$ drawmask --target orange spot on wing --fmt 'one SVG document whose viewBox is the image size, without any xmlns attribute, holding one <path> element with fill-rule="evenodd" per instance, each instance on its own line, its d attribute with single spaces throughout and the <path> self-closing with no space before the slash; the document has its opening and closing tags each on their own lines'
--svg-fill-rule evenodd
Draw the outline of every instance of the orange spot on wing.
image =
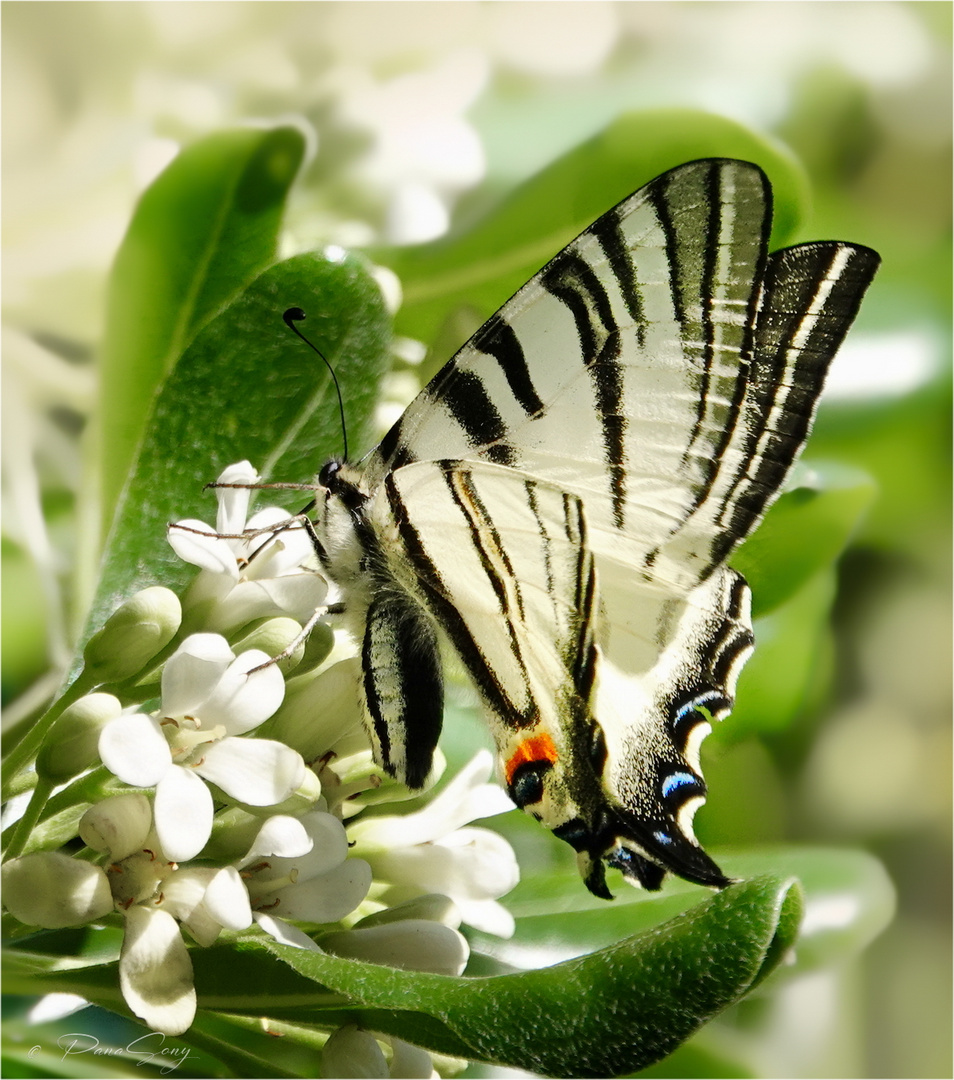
<svg viewBox="0 0 954 1080">
<path fill-rule="evenodd" d="M 518 767 L 525 763 L 543 761 L 556 762 L 558 755 L 556 748 L 550 736 L 546 732 L 527 739 L 518 745 L 517 749 L 506 764 L 505 774 L 507 783 L 511 783 L 514 774 Z"/>
</svg>

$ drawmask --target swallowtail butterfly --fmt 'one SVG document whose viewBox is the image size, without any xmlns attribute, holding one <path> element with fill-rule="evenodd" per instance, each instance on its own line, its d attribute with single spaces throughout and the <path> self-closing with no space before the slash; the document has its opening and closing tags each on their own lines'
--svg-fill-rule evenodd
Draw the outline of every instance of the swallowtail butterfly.
<svg viewBox="0 0 954 1080">
<path fill-rule="evenodd" d="M 449 641 L 480 694 L 496 744 L 500 772 L 513 801 L 575 849 L 584 883 L 595 895 L 608 898 L 606 864 L 647 889 L 658 889 L 667 871 L 715 888 L 729 881 L 693 837 L 691 817 L 706 796 L 698 750 L 710 724 L 730 712 L 738 674 L 753 647 L 748 586 L 725 561 L 773 502 L 808 434 L 828 365 L 849 327 L 880 260 L 867 248 L 835 241 L 803 244 L 768 254 L 772 194 L 766 175 L 752 163 L 716 158 L 688 163 L 657 178 L 599 218 L 522 287 L 439 372 L 361 465 L 332 460 L 320 471 L 314 538 L 320 561 L 343 595 L 345 618 L 361 646 L 363 713 L 379 765 L 414 789 L 426 782 L 443 720 L 441 641 Z"/>
</svg>

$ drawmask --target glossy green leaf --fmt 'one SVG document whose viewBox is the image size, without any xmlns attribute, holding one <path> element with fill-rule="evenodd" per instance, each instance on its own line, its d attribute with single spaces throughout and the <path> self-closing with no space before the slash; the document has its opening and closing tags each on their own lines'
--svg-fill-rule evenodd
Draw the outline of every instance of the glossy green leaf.
<svg viewBox="0 0 954 1080">
<path fill-rule="evenodd" d="M 282 262 L 265 271 L 229 306 L 201 330 L 161 388 L 145 432 L 141 450 L 124 492 L 107 546 L 90 625 L 95 628 L 120 600 L 142 586 L 159 583 L 178 589 L 192 576 L 192 569 L 177 559 L 165 539 L 167 523 L 187 517 L 215 521 L 215 498 L 202 488 L 228 464 L 248 458 L 266 480 L 309 481 L 323 462 L 343 449 L 338 402 L 328 368 L 284 326 L 281 314 L 293 305 L 309 313 L 303 328 L 335 368 L 343 393 L 349 438 L 356 449 L 368 438 L 368 422 L 388 356 L 387 320 L 379 290 L 360 259 L 334 260 L 312 253 Z M 293 510 L 308 502 L 307 492 L 295 497 Z"/>
<path fill-rule="evenodd" d="M 286 126 L 265 130 L 250 127 L 214 134 L 182 151 L 141 198 L 115 260 L 110 280 L 106 331 L 100 368 L 100 422 L 98 465 L 104 527 L 108 525 L 141 440 L 154 393 L 197 331 L 275 258 L 281 217 L 288 189 L 298 171 L 306 145 L 299 129 Z"/>
<path fill-rule="evenodd" d="M 753 615 L 757 617 L 769 613 L 789 599 L 814 575 L 834 562 L 847 546 L 875 497 L 876 485 L 869 475 L 859 470 L 832 463 L 820 463 L 799 468 L 799 484 L 778 499 L 754 534 L 732 555 L 731 564 L 747 578 L 753 595 Z"/>
<path fill-rule="evenodd" d="M 473 313 L 459 325 L 456 347 L 560 249 L 608 209 L 665 170 L 690 160 L 712 156 L 735 157 L 760 163 L 774 184 L 776 212 L 773 244 L 778 247 L 789 238 L 807 203 L 807 185 L 799 166 L 781 146 L 729 119 L 688 109 L 667 109 L 622 115 L 594 138 L 585 141 L 515 190 L 490 215 L 469 230 L 420 247 L 375 252 L 375 258 L 394 269 L 403 282 L 404 302 L 395 322 L 398 331 L 432 344 L 446 318 L 459 308 Z"/>
</svg>

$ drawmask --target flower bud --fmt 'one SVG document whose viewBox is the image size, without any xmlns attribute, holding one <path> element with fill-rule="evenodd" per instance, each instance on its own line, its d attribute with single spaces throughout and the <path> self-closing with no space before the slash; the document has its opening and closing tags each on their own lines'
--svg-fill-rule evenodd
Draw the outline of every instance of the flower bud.
<svg viewBox="0 0 954 1080">
<path fill-rule="evenodd" d="M 98 852 L 108 852 L 113 860 L 119 861 L 142 849 L 151 831 L 153 822 L 152 804 L 145 795 L 135 792 L 113 796 L 93 805 L 82 817 L 79 824 L 79 835 L 87 846 Z"/>
<path fill-rule="evenodd" d="M 386 1080 L 390 1075 L 385 1057 L 376 1040 L 368 1033 L 353 1025 L 348 1025 L 338 1029 L 329 1039 L 322 1052 L 321 1076 L 325 1078 L 380 1078 Z"/>
<path fill-rule="evenodd" d="M 329 667 L 310 682 L 295 686 L 269 721 L 266 730 L 270 738 L 275 738 L 298 750 L 306 760 L 315 761 L 332 749 L 341 738 L 353 730 L 361 730 L 361 720 L 359 708 L 359 690 L 361 674 L 360 658 L 351 657 Z M 362 745 L 367 746 L 366 737 Z"/>
<path fill-rule="evenodd" d="M 92 693 L 78 700 L 63 712 L 47 735 L 38 755 L 36 766 L 38 774 L 55 784 L 63 783 L 99 762 L 98 742 L 100 733 L 106 722 L 120 715 L 123 706 L 115 696 L 104 693 Z"/>
<path fill-rule="evenodd" d="M 100 682 L 117 682 L 135 675 L 172 640 L 181 623 L 182 614 L 179 600 L 175 593 L 165 587 L 153 586 L 136 593 L 111 615 L 101 630 L 90 639 L 84 651 L 86 670 Z"/>
<path fill-rule="evenodd" d="M 234 653 L 239 654 L 252 649 L 260 650 L 271 657 L 278 656 L 301 635 L 301 625 L 290 617 L 273 617 L 254 622 L 243 627 L 240 634 L 228 639 Z M 302 640 L 290 655 L 277 663 L 279 669 L 284 675 L 297 667 L 305 652 L 305 644 Z"/>
<path fill-rule="evenodd" d="M 367 916 L 356 923 L 354 929 L 362 929 L 407 920 L 427 920 L 440 923 L 457 930 L 462 922 L 460 911 L 452 900 L 445 895 L 432 893 L 415 897 L 394 906 L 386 908 Z"/>
<path fill-rule="evenodd" d="M 101 868 L 57 852 L 37 852 L 12 860 L 2 867 L 3 900 L 9 911 L 23 924 L 55 929 L 80 925 L 102 917 L 113 910 L 113 900 L 107 876 Z"/>
<path fill-rule="evenodd" d="M 469 945 L 459 932 L 441 923 L 428 920 L 408 919 L 397 922 L 361 929 L 337 932 L 323 936 L 319 942 L 320 946 L 334 955 L 409 970 L 425 971 L 437 974 L 459 975 L 466 965 L 469 955 Z"/>
</svg>

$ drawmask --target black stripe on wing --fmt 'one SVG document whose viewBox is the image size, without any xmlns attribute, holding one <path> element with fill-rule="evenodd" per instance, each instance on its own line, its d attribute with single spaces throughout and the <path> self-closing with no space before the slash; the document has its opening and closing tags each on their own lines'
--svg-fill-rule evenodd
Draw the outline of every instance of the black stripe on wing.
<svg viewBox="0 0 954 1080">
<path fill-rule="evenodd" d="M 598 241 L 615 277 L 626 309 L 632 320 L 638 346 L 644 345 L 646 328 L 642 296 L 636 276 L 632 253 L 622 228 L 621 208 L 617 207 L 602 216 L 588 230 Z"/>
<path fill-rule="evenodd" d="M 756 167 L 727 161 L 713 161 L 700 168 L 666 175 L 668 183 L 653 200 L 659 214 L 665 213 L 667 246 L 674 283 L 673 304 L 681 330 L 683 355 L 700 370 L 696 415 L 683 458 L 683 468 L 703 469 L 702 483 L 696 488 L 689 514 L 708 499 L 719 475 L 721 458 L 737 431 L 747 387 L 758 300 L 766 261 L 772 209 L 771 187 L 764 173 Z M 714 429 L 720 432 L 715 442 L 705 437 Z M 718 306 L 726 298 L 731 303 L 727 311 Z M 729 390 L 728 404 L 723 403 L 724 391 Z M 680 212 L 671 216 L 668 203 Z M 745 302 L 744 316 L 736 305 Z"/>
<path fill-rule="evenodd" d="M 439 649 L 433 627 L 421 609 L 397 592 L 383 592 L 373 599 L 369 607 L 362 648 L 363 685 L 366 705 L 377 737 L 380 763 L 390 773 L 412 788 L 422 788 L 430 772 L 443 720 L 443 680 Z"/>
<path fill-rule="evenodd" d="M 522 346 L 512 326 L 498 312 L 472 338 L 470 344 L 476 349 L 493 357 L 506 377 L 508 385 L 514 397 L 529 418 L 534 419 L 544 414 L 545 407 L 536 391 Z"/>
<path fill-rule="evenodd" d="M 401 539 L 421 583 L 425 589 L 428 604 L 434 616 L 451 641 L 479 691 L 490 708 L 499 716 L 519 727 L 535 723 L 535 716 L 526 714 L 518 708 L 487 663 L 464 617 L 455 604 L 440 572 L 428 553 L 418 531 L 410 521 L 393 472 L 385 477 L 385 490 L 392 515 Z"/>
<path fill-rule="evenodd" d="M 737 477 L 722 500 L 715 517 L 724 530 L 712 545 L 710 568 L 723 560 L 737 543 L 751 531 L 774 498 L 808 436 L 827 371 L 858 310 L 880 261 L 872 250 L 836 242 L 804 244 L 774 253 L 768 261 L 761 308 L 756 325 L 750 395 L 745 406 L 744 424 L 749 433 L 742 461 L 735 467 Z"/>
<path fill-rule="evenodd" d="M 624 375 L 621 365 L 622 337 L 605 287 L 589 263 L 571 248 L 555 258 L 541 274 L 541 285 L 569 309 L 576 325 L 578 343 L 584 366 L 588 369 L 596 392 L 597 410 L 602 428 L 604 457 L 608 468 L 615 526 L 624 528 L 627 485 L 626 436 L 627 426 L 624 405 Z"/>
</svg>

